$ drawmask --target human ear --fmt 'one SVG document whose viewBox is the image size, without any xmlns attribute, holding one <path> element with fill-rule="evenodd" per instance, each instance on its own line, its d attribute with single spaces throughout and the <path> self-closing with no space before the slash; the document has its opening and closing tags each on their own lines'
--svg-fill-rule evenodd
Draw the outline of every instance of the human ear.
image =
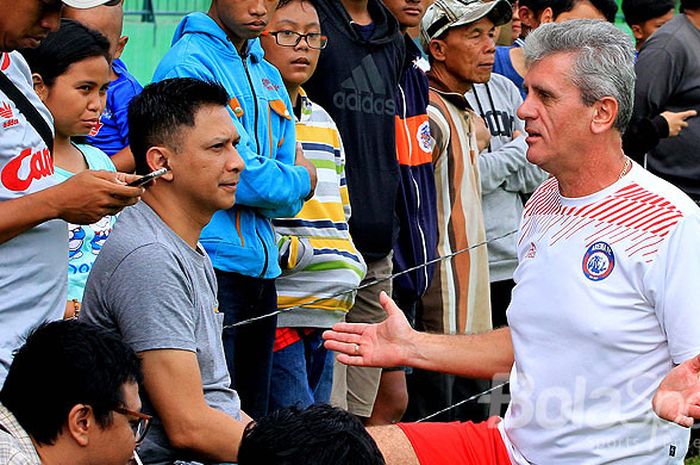
<svg viewBox="0 0 700 465">
<path fill-rule="evenodd" d="M 540 23 L 550 23 L 554 21 L 554 15 L 553 11 L 551 7 L 548 7 L 544 9 L 540 15 L 539 20 Z"/>
<path fill-rule="evenodd" d="M 522 24 L 531 29 L 535 29 L 539 24 L 533 12 L 529 7 L 523 6 L 518 6 L 518 15 Z"/>
<path fill-rule="evenodd" d="M 158 146 L 154 146 L 149 148 L 146 154 L 146 160 L 150 170 L 155 171 L 162 168 L 168 168 L 168 172 L 159 178 L 164 181 L 173 181 L 173 174 L 170 166 L 171 158 L 173 155 L 173 151 L 166 147 Z"/>
<path fill-rule="evenodd" d="M 446 55 L 446 45 L 444 41 L 439 39 L 432 39 L 429 44 L 430 54 L 434 60 L 440 62 L 445 61 Z"/>
<path fill-rule="evenodd" d="M 593 117 L 591 121 L 591 131 L 595 134 L 603 133 L 611 129 L 614 125 L 618 115 L 619 109 L 619 105 L 616 99 L 612 97 L 604 97 L 593 104 Z"/>
<path fill-rule="evenodd" d="M 36 93 L 39 97 L 42 102 L 46 102 L 49 94 L 49 90 L 43 79 L 41 75 L 37 73 L 32 74 L 33 87 Z"/>
<path fill-rule="evenodd" d="M 80 447 L 86 447 L 89 443 L 89 431 L 95 427 L 94 417 L 92 407 L 82 404 L 77 404 L 69 411 L 66 422 L 66 431 Z"/>
<path fill-rule="evenodd" d="M 641 26 L 642 25 L 636 24 L 630 26 L 632 32 L 635 39 L 639 40 L 643 39 L 643 34 Z"/>
<path fill-rule="evenodd" d="M 129 40 L 129 36 L 122 36 L 118 39 L 116 48 L 113 56 L 112 59 L 113 60 L 120 58 Z"/>
</svg>

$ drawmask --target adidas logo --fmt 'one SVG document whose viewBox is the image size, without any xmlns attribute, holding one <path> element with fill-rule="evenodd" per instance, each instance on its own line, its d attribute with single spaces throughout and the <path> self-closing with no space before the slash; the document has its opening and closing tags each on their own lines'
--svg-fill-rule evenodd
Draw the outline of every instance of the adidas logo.
<svg viewBox="0 0 700 465">
<path fill-rule="evenodd" d="M 337 109 L 345 109 L 370 114 L 395 116 L 396 106 L 394 98 L 387 98 L 387 87 L 371 55 L 367 55 L 351 73 L 349 77 L 341 83 L 341 89 L 333 95 L 333 102 Z"/>
<path fill-rule="evenodd" d="M 7 102 L 3 102 L 0 105 L 0 117 L 4 118 L 5 120 L 2 125 L 3 128 L 7 128 L 18 125 L 19 121 L 16 117 L 15 119 L 12 109 Z"/>
</svg>

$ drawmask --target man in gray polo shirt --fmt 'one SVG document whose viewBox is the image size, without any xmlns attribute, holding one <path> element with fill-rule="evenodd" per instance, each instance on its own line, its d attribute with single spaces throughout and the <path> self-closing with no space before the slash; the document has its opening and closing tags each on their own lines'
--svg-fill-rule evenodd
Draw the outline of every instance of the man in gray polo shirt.
<svg viewBox="0 0 700 465">
<path fill-rule="evenodd" d="M 240 174 L 244 165 L 235 147 L 240 138 L 227 112 L 228 94 L 220 85 L 192 79 L 177 78 L 149 85 L 132 103 L 129 110 L 131 145 L 139 175 L 165 167 L 170 170 L 146 189 L 142 202 L 124 211 L 95 263 L 87 283 L 81 319 L 116 331 L 141 356 L 144 375 L 144 410 L 154 416 L 153 428 L 139 451 L 145 463 L 165 465 L 181 459 L 205 462 L 235 462 L 243 428 L 238 395 L 231 387 L 221 340 L 223 317 L 218 311 L 216 278 L 209 258 L 197 241 L 202 230 L 216 210 L 232 208 Z"/>
</svg>

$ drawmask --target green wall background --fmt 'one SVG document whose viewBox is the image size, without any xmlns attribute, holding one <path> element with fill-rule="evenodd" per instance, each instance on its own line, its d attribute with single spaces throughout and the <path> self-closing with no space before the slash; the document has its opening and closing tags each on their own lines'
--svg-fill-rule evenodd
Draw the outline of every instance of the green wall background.
<svg viewBox="0 0 700 465">
<path fill-rule="evenodd" d="M 193 11 L 206 11 L 210 4 L 211 0 L 125 0 L 124 8 L 125 12 L 124 34 L 128 35 L 130 39 L 122 57 L 132 74 L 144 85 L 150 82 L 156 66 L 170 46 L 174 31 L 182 16 Z M 628 33 L 629 31 L 620 12 L 618 12 L 617 24 Z M 149 3 L 153 6 L 156 14 L 151 18 L 144 14 Z M 619 6 L 622 0 L 617 0 Z"/>
<path fill-rule="evenodd" d="M 169 48 L 175 28 L 184 15 L 193 11 L 206 11 L 210 4 L 211 0 L 151 0 L 156 13 L 151 19 L 144 15 L 145 11 L 144 6 L 148 0 L 125 0 L 124 7 L 125 14 L 124 29 L 124 34 L 129 36 L 129 41 L 123 54 L 122 58 L 131 73 L 144 85 L 150 82 L 155 68 L 160 60 Z"/>
</svg>

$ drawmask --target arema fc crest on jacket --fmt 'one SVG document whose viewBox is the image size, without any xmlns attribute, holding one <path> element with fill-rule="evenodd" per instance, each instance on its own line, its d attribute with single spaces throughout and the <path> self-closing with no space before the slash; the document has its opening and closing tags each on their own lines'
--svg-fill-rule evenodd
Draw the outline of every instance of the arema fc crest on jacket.
<svg viewBox="0 0 700 465">
<path fill-rule="evenodd" d="M 589 247 L 584 255 L 582 265 L 584 275 L 589 279 L 593 281 L 599 281 L 608 277 L 614 269 L 615 263 L 615 258 L 612 248 L 606 242 L 596 242 Z"/>
<path fill-rule="evenodd" d="M 430 153 L 432 150 L 432 142 L 430 130 L 429 123 L 428 121 L 424 121 L 418 128 L 416 136 L 420 147 L 424 152 Z"/>
</svg>

